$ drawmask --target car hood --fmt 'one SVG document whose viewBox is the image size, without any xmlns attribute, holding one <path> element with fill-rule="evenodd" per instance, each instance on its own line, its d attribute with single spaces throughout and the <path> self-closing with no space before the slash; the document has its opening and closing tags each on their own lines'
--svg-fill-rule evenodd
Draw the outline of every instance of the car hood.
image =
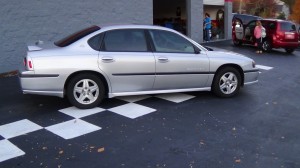
<svg viewBox="0 0 300 168">
<path fill-rule="evenodd" d="M 246 60 L 250 60 L 248 61 L 253 60 L 248 57 L 244 55 L 238 53 L 225 51 L 208 51 L 206 52 L 208 57 L 211 58 L 226 58 L 231 59 Z"/>
</svg>

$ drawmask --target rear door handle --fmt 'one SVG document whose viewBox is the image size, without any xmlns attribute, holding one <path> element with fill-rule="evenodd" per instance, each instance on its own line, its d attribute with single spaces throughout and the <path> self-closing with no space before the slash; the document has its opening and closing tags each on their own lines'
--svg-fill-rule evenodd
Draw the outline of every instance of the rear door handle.
<svg viewBox="0 0 300 168">
<path fill-rule="evenodd" d="M 102 57 L 102 61 L 105 62 L 114 62 L 114 59 L 111 57 Z"/>
<path fill-rule="evenodd" d="M 164 57 L 160 57 L 157 59 L 161 62 L 168 62 L 169 61 L 168 58 Z"/>
</svg>

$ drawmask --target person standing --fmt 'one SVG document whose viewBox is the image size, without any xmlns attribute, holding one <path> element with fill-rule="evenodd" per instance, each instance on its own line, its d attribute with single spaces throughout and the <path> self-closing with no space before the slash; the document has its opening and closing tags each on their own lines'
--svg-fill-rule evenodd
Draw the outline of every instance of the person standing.
<svg viewBox="0 0 300 168">
<path fill-rule="evenodd" d="M 210 36 L 211 22 L 210 15 L 207 13 L 205 13 L 204 26 L 204 28 L 205 32 L 204 30 L 205 34 L 205 41 L 210 41 Z"/>
<path fill-rule="evenodd" d="M 262 33 L 265 33 L 265 28 L 262 26 L 261 21 L 257 20 L 259 21 L 256 21 L 256 26 L 254 30 L 254 35 L 256 39 L 257 49 L 256 53 L 262 53 L 263 36 Z"/>
</svg>

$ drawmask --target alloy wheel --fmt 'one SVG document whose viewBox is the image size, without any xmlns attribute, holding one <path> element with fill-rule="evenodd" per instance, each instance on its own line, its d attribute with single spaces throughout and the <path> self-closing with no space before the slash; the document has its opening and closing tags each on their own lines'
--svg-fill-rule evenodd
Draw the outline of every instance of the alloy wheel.
<svg viewBox="0 0 300 168">
<path fill-rule="evenodd" d="M 74 98 L 80 103 L 83 104 L 90 104 L 96 101 L 99 95 L 99 88 L 96 82 L 92 80 L 88 79 L 83 79 L 79 81 L 75 84 L 73 91 Z"/>
<path fill-rule="evenodd" d="M 219 83 L 220 91 L 221 89 L 222 93 L 227 94 L 227 95 L 232 93 L 236 90 L 238 85 L 238 81 L 237 77 L 234 73 L 230 72 L 225 73 L 220 79 Z"/>
</svg>

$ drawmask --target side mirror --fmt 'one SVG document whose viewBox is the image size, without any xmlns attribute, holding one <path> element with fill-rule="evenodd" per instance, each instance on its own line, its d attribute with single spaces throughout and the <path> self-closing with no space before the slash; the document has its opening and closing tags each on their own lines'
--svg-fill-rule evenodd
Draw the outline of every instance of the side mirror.
<svg viewBox="0 0 300 168">
<path fill-rule="evenodd" d="M 202 46 L 205 48 L 209 51 L 215 51 L 211 48 L 206 46 Z"/>
</svg>

